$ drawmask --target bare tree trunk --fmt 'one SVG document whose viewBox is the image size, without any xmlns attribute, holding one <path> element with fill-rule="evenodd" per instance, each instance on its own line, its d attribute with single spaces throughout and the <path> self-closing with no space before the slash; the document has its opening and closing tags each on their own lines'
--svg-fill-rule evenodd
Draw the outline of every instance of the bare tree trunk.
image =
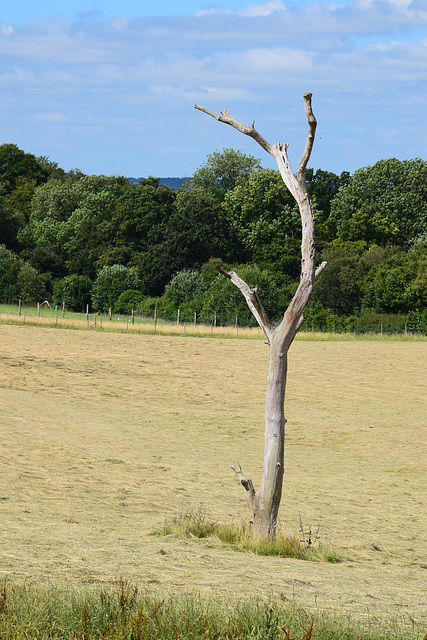
<svg viewBox="0 0 427 640">
<path fill-rule="evenodd" d="M 315 263 L 315 249 L 314 216 L 306 184 L 306 167 L 311 154 L 317 124 L 311 108 L 311 93 L 305 93 L 304 98 L 305 112 L 309 128 L 303 153 L 297 169 L 297 178 L 293 175 L 287 155 L 288 143 L 271 145 L 254 129 L 254 123 L 249 127 L 238 122 L 225 109 L 219 115 L 195 104 L 195 107 L 220 121 L 232 126 L 241 132 L 253 138 L 269 153 L 276 159 L 283 180 L 299 206 L 302 226 L 301 259 L 301 274 L 299 286 L 280 324 L 276 328 L 270 321 L 259 298 L 256 288 L 252 290 L 235 272 L 227 272 L 219 267 L 218 271 L 231 280 L 240 290 L 244 296 L 250 309 L 267 338 L 267 342 L 270 346 L 270 364 L 267 385 L 265 413 L 265 445 L 262 477 L 259 491 L 255 492 L 252 481 L 244 476 L 240 464 L 231 465 L 244 489 L 246 501 L 253 517 L 254 535 L 274 537 L 276 533 L 278 513 L 281 500 L 284 472 L 284 461 L 285 417 L 284 408 L 287 373 L 287 353 L 297 332 L 303 321 L 303 312 L 312 290 L 316 277 L 325 269 L 326 263 L 322 263 L 316 270 Z"/>
<path fill-rule="evenodd" d="M 254 514 L 254 535 L 262 535 L 275 536 L 278 513 L 282 495 L 282 489 L 284 473 L 284 463 L 285 417 L 284 406 L 287 370 L 287 353 L 281 350 L 281 346 L 274 339 L 270 347 L 270 364 L 267 385 L 265 412 L 265 435 L 264 458 L 262 478 L 257 501 L 257 508 Z"/>
</svg>

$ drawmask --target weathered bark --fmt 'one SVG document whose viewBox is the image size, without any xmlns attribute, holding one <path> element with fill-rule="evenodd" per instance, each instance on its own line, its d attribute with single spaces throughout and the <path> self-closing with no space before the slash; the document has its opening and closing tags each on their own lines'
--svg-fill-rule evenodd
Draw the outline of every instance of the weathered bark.
<svg viewBox="0 0 427 640">
<path fill-rule="evenodd" d="M 253 138 L 269 153 L 275 158 L 283 180 L 296 201 L 300 211 L 302 227 L 301 258 L 301 274 L 298 288 L 281 321 L 277 327 L 270 321 L 260 300 L 256 289 L 251 289 L 235 272 L 227 272 L 220 268 L 218 270 L 238 287 L 244 296 L 250 309 L 266 336 L 270 349 L 270 364 L 267 385 L 265 413 L 265 441 L 263 471 L 259 492 L 255 491 L 252 481 L 244 476 L 240 464 L 236 466 L 231 465 L 244 489 L 246 501 L 253 517 L 254 535 L 274 537 L 276 531 L 278 512 L 281 501 L 284 471 L 285 412 L 284 408 L 287 372 L 287 353 L 297 332 L 303 321 L 303 313 L 317 276 L 322 272 L 327 263 L 322 263 L 316 270 L 315 257 L 315 224 L 312 206 L 307 190 L 306 181 L 306 168 L 312 151 L 317 123 L 312 111 L 311 100 L 312 94 L 307 92 L 304 96 L 304 108 L 309 128 L 303 153 L 297 169 L 297 177 L 293 175 L 287 154 L 288 143 L 271 145 L 255 130 L 254 123 L 249 127 L 238 122 L 225 109 L 219 115 L 198 105 L 194 106 L 221 122 L 231 125 L 239 131 Z"/>
</svg>

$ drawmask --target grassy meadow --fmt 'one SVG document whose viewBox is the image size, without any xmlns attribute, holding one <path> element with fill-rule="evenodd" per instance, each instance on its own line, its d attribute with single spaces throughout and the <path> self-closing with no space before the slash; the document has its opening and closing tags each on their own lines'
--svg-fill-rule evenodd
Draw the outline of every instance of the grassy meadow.
<svg viewBox="0 0 427 640">
<path fill-rule="evenodd" d="M 262 338 L 251 333 L 252 340 L 120 332 L 63 330 L 22 324 L 0 324 L 0 510 L 0 578 L 17 589 L 38 587 L 89 590 L 113 584 L 120 577 L 151 593 L 197 593 L 229 602 L 235 598 L 279 598 L 282 602 L 301 607 L 310 614 L 335 613 L 361 620 L 393 621 L 406 629 L 421 628 L 426 612 L 426 514 L 425 507 L 426 381 L 427 341 L 419 340 L 330 340 L 296 339 L 290 351 L 287 407 L 286 474 L 279 523 L 284 530 L 298 534 L 301 520 L 344 558 L 339 564 L 277 557 L 264 557 L 225 546 L 218 539 L 151 535 L 169 519 L 201 508 L 214 522 L 238 524 L 249 520 L 242 490 L 228 464 L 237 460 L 258 489 L 263 455 L 263 410 L 269 351 Z"/>
</svg>

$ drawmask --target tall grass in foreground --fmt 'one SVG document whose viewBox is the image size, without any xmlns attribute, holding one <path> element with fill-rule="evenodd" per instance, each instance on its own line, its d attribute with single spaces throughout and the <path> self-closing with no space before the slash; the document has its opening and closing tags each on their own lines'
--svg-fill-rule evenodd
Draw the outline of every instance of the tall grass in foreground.
<svg viewBox="0 0 427 640">
<path fill-rule="evenodd" d="M 162 528 L 155 532 L 154 535 L 173 535 L 181 537 L 204 538 L 215 538 L 238 551 L 250 551 L 258 555 L 285 557 L 316 561 L 341 562 L 342 558 L 329 546 L 318 542 L 317 536 L 305 532 L 301 524 L 300 530 L 301 536 L 278 530 L 275 538 L 254 538 L 252 528 L 249 524 L 223 524 L 209 521 L 203 511 L 198 511 L 181 514 L 165 522 Z"/>
<path fill-rule="evenodd" d="M 0 637 L 4 640 L 29 640 L 37 638 L 44 640 L 101 640 L 297 640 L 420 640 L 425 639 L 422 630 L 408 620 L 381 621 L 368 619 L 360 623 L 348 617 L 336 617 L 319 613 L 312 615 L 294 603 L 285 603 L 282 599 L 272 600 L 249 598 L 242 600 L 227 600 L 194 594 L 168 593 L 150 593 L 120 578 L 112 586 L 91 591 L 51 588 L 44 589 L 34 586 L 16 586 L 5 582 L 0 594 Z"/>
</svg>

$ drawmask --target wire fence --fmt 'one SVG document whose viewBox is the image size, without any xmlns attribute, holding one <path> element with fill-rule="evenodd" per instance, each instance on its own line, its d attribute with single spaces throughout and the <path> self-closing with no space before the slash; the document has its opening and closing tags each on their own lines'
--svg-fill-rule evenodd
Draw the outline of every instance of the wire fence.
<svg viewBox="0 0 427 640">
<path fill-rule="evenodd" d="M 53 306 L 47 300 L 32 306 L 23 306 L 20 301 L 17 305 L 0 305 L 0 321 L 27 324 L 41 324 L 61 327 L 107 330 L 194 335 L 198 334 L 224 336 L 265 337 L 260 328 L 240 321 L 237 314 L 232 322 L 219 322 L 217 313 L 213 314 L 211 320 L 198 317 L 195 312 L 191 319 L 182 316 L 179 309 L 175 318 L 162 318 L 154 309 L 154 314 L 148 315 L 142 310 L 138 312 L 132 310 L 127 314 L 118 314 L 109 309 L 107 313 L 90 313 L 88 305 L 84 314 L 67 310 L 65 304 Z M 426 332 L 419 328 L 414 321 L 408 321 L 406 316 L 367 314 L 359 318 L 351 317 L 337 323 L 332 322 L 325 318 L 320 323 L 305 321 L 299 332 L 304 335 L 324 333 L 336 335 L 347 335 L 362 336 L 368 334 L 380 336 L 395 335 L 425 335 Z"/>
</svg>

